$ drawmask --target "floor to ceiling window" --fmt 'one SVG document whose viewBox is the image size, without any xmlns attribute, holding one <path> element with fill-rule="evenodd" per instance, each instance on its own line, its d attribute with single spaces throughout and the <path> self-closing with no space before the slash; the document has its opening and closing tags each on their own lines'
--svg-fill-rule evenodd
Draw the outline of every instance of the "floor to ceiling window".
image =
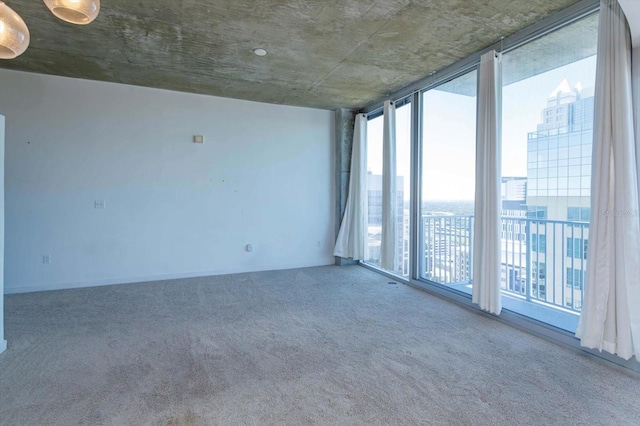
<svg viewBox="0 0 640 426">
<path fill-rule="evenodd" d="M 410 216 L 411 172 L 411 117 L 412 105 L 407 99 L 396 103 L 396 192 L 395 196 L 396 208 L 396 232 L 394 268 L 387 271 L 400 276 L 409 277 L 410 271 Z M 383 115 L 378 115 L 368 120 L 367 137 L 367 173 L 368 211 L 368 236 L 367 240 L 368 254 L 365 262 L 376 267 L 380 267 L 380 251 L 382 232 L 382 205 L 383 201 L 382 184 L 383 164 L 382 160 L 383 126 Z"/>
<path fill-rule="evenodd" d="M 365 263 L 375 266 L 380 266 L 380 254 L 382 230 L 382 171 L 383 165 L 382 161 L 383 147 L 383 115 L 378 115 L 369 119 L 367 125 L 367 184 L 368 206 L 367 237 L 367 254 Z"/>
<path fill-rule="evenodd" d="M 501 231 L 500 229 L 502 307 L 574 332 L 582 306 L 587 254 L 589 244 L 591 161 L 598 20 L 596 5 L 592 5 L 579 15 L 528 39 L 508 43 L 502 56 Z M 397 181 L 396 263 L 391 273 L 413 279 L 415 283 L 465 293 L 472 293 L 473 261 L 476 127 L 478 74 L 473 62 L 465 61 L 459 70 L 448 70 L 449 75 L 435 79 L 416 95 L 405 95 L 396 103 Z M 369 202 L 367 263 L 379 267 L 382 218 L 382 142 L 383 118 L 379 109 L 368 118 L 368 180 Z M 411 168 L 412 154 L 419 155 L 419 176 Z M 411 149 L 412 131 L 418 135 L 419 147 L 414 154 Z M 419 200 L 410 200 L 411 181 L 418 189 Z M 417 122 L 411 121 L 414 108 L 421 112 Z M 416 225 L 412 241 L 409 227 L 412 223 Z M 415 258 L 415 269 L 409 260 Z"/>
<path fill-rule="evenodd" d="M 504 54 L 502 59 L 503 85 L 502 174 L 503 178 L 502 247 L 502 287 L 507 307 L 542 320 L 557 316 L 558 312 L 574 313 L 555 325 L 574 331 L 582 304 L 582 295 L 590 219 L 590 188 L 595 74 L 598 19 L 594 14 Z"/>
<path fill-rule="evenodd" d="M 397 201 L 397 231 L 396 254 L 397 260 L 395 273 L 405 277 L 409 277 L 410 271 L 410 224 L 411 190 L 411 128 L 412 104 L 406 100 L 403 102 L 398 102 L 396 112 L 396 147 Z"/>
<path fill-rule="evenodd" d="M 503 101 L 501 211 L 501 283 L 504 307 L 574 332 L 581 307 L 590 216 L 591 147 L 597 35 L 597 14 L 592 14 L 502 55 Z M 422 96 L 422 161 L 419 243 L 419 278 L 467 293 L 472 291 L 476 107 L 477 72 L 473 71 L 424 92 Z"/>
<path fill-rule="evenodd" d="M 463 291 L 470 292 L 471 270 L 471 259 L 475 182 L 475 147 L 477 72 L 474 70 L 455 79 L 422 93 L 422 164 L 419 245 L 420 277 L 437 283 L 451 286 Z"/>
</svg>

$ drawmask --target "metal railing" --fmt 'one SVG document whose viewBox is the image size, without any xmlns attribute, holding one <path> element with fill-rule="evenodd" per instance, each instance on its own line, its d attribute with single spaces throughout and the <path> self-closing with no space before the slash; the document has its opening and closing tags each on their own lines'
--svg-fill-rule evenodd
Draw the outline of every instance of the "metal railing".
<svg viewBox="0 0 640 426">
<path fill-rule="evenodd" d="M 582 306 L 589 224 L 585 222 L 573 222 L 514 217 L 501 217 L 501 288 L 504 293 L 529 301 L 535 301 L 568 311 L 580 312 Z M 421 269 L 422 278 L 441 284 L 460 288 L 472 286 L 473 266 L 473 225 L 474 219 L 472 215 L 453 215 L 449 216 L 422 216 L 421 229 L 423 253 Z"/>
</svg>

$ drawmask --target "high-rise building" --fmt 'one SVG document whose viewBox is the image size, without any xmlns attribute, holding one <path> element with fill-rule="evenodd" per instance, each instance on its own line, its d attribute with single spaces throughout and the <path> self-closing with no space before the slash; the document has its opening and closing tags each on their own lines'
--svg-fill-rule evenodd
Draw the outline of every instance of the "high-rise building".
<svg viewBox="0 0 640 426">
<path fill-rule="evenodd" d="M 502 177 L 501 188 L 501 200 L 502 204 L 501 219 L 501 242 L 500 246 L 501 256 L 501 287 L 517 293 L 523 293 L 526 285 L 526 220 L 527 210 L 526 201 L 527 177 Z"/>
<path fill-rule="evenodd" d="M 580 84 L 571 87 L 565 78 L 549 96 L 536 131 L 528 134 L 528 159 L 526 199 L 528 218 L 541 220 L 529 222 L 530 252 L 529 261 L 534 291 L 541 299 L 571 308 L 580 309 L 586 265 L 586 254 L 588 243 L 588 223 L 591 217 L 590 200 L 593 118 L 594 99 L 592 90 L 583 89 Z M 546 287 L 548 282 L 553 284 L 553 290 Z"/>
<path fill-rule="evenodd" d="M 502 207 L 501 216 L 504 218 L 525 218 L 527 215 L 526 194 L 527 188 L 527 177 L 502 177 L 501 190 L 501 199 Z M 523 227 L 520 221 L 508 221 L 502 220 L 502 239 L 524 241 L 525 236 Z"/>
<path fill-rule="evenodd" d="M 501 188 L 502 216 L 515 217 L 526 217 L 526 203 L 527 177 L 502 177 Z"/>
<path fill-rule="evenodd" d="M 590 189 L 593 117 L 593 91 L 583 90 L 579 84 L 572 89 L 565 79 L 561 84 L 552 92 L 542 113 L 542 122 L 537 127 L 537 131 L 528 134 L 527 203 L 530 217 L 563 220 L 569 219 L 569 208 L 590 208 Z"/>
</svg>

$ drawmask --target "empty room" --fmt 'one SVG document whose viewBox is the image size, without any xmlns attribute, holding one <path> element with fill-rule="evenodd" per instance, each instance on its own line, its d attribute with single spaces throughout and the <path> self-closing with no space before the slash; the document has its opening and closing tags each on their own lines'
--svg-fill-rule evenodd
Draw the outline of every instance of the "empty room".
<svg viewBox="0 0 640 426">
<path fill-rule="evenodd" d="M 640 0 L 234 0 L 0 0 L 0 425 L 306 425 L 638 425 L 640 386 Z"/>
</svg>

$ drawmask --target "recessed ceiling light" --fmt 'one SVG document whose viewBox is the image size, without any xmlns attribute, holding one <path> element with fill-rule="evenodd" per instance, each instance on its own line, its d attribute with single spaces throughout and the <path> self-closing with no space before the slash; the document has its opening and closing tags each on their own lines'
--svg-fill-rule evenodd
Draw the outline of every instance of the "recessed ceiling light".
<svg viewBox="0 0 640 426">
<path fill-rule="evenodd" d="M 263 56 L 267 55 L 267 51 L 265 49 L 261 48 L 257 48 L 253 50 L 254 54 L 258 56 Z"/>
</svg>

